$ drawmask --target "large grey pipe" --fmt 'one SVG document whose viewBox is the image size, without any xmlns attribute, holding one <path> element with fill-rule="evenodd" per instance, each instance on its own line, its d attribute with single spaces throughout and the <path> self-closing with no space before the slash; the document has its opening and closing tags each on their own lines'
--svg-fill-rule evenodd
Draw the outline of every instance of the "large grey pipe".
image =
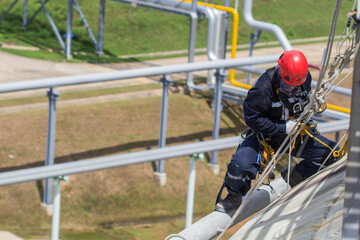
<svg viewBox="0 0 360 240">
<path fill-rule="evenodd" d="M 273 33 L 276 37 L 280 43 L 284 50 L 290 50 L 293 48 L 292 47 L 286 36 L 283 31 L 280 27 L 274 24 L 269 23 L 260 21 L 254 19 L 252 15 L 252 0 L 244 0 L 243 14 L 245 22 L 251 27 L 256 28 L 254 29 L 262 30 Z"/>
<path fill-rule="evenodd" d="M 208 25 L 207 48 L 207 53 L 209 60 L 213 61 L 218 59 L 217 58 L 215 51 L 215 43 L 214 45 L 215 34 L 214 30 L 216 22 L 217 14 L 217 10 L 212 8 L 202 6 L 198 5 L 196 8 L 197 12 L 207 17 L 208 19 Z M 169 0 L 152 0 L 152 2 L 157 3 L 161 3 L 170 5 L 176 7 L 178 7 L 186 9 L 192 9 L 192 4 L 181 2 Z M 212 88 L 213 87 L 205 86 L 198 86 L 194 84 L 192 74 L 189 74 L 187 80 L 187 84 L 188 88 L 194 89 L 197 90 L 204 90 Z M 193 57 L 191 60 L 189 57 L 189 62 L 193 62 Z M 192 12 L 190 13 L 194 14 L 196 13 Z M 196 34 L 192 34 L 193 36 Z"/>
<path fill-rule="evenodd" d="M 200 240 L 211 239 L 218 235 L 226 226 L 231 219 L 234 214 L 236 210 L 234 210 L 228 213 L 223 213 L 215 211 L 211 213 L 197 222 L 182 231 L 178 234 L 171 235 L 166 239 L 177 240 Z M 271 187 L 267 185 L 260 187 L 247 202 L 247 206 L 239 217 L 234 220 L 233 225 L 245 219 L 264 208 L 279 197 L 288 191 L 291 187 L 281 178 L 271 181 Z"/>
<path fill-rule="evenodd" d="M 197 11 L 204 16 L 208 17 L 208 30 L 207 49 L 207 53 L 209 60 L 216 60 L 217 58 L 214 48 L 215 48 L 214 43 L 215 36 L 214 35 L 214 28 L 216 19 L 216 10 L 212 8 L 199 5 L 197 7 Z M 167 4 L 172 6 L 177 7 L 188 9 L 191 9 L 191 4 L 185 2 L 181 2 L 169 0 L 152 0 L 152 2 L 156 3 L 160 3 Z"/>
</svg>

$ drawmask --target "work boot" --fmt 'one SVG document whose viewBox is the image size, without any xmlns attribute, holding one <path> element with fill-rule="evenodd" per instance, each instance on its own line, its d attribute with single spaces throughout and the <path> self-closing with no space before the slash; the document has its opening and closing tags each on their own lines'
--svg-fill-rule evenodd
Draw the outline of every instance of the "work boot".
<svg viewBox="0 0 360 240">
<path fill-rule="evenodd" d="M 229 192 L 225 199 L 221 199 L 215 206 L 215 210 L 221 212 L 227 212 L 233 209 L 236 209 L 241 205 L 242 201 L 242 195 L 240 194 L 236 194 L 232 192 Z"/>
</svg>

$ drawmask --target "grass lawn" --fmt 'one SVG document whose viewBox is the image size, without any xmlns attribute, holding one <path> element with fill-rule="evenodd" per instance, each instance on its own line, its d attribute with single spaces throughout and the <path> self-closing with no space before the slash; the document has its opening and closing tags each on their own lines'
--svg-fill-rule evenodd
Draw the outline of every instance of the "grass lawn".
<svg viewBox="0 0 360 240">
<path fill-rule="evenodd" d="M 95 55 L 95 48 L 78 15 L 74 10 L 72 50 L 74 54 L 72 61 L 95 61 L 119 62 L 124 61 L 116 56 L 188 49 L 190 19 L 187 17 L 140 7 L 134 7 L 117 2 L 107 1 L 106 10 L 104 40 L 104 52 L 108 57 L 100 58 Z M 272 23 L 279 25 L 290 40 L 324 36 L 328 35 L 334 4 L 329 0 L 315 2 L 310 0 L 299 1 L 290 0 L 285 4 L 275 1 L 253 1 L 253 14 L 255 19 Z M 34 46 L 43 50 L 38 53 L 26 52 L 22 54 L 38 58 L 43 58 L 48 55 L 47 59 L 56 60 L 61 59 L 61 48 L 42 10 L 35 19 L 26 28 L 22 28 L 22 4 L 17 4 L 5 19 L 0 24 L 0 42 L 10 42 L 17 45 Z M 66 4 L 60 0 L 52 0 L 47 7 L 62 37 L 66 31 Z M 95 36 L 97 36 L 98 27 L 99 1 L 77 0 Z M 199 18 L 196 40 L 196 48 L 205 48 L 207 43 L 208 20 L 203 18 Z M 239 8 L 240 22 L 239 20 L 238 44 L 244 44 L 250 42 L 250 35 L 253 30 L 242 20 L 242 4 Z M 347 20 L 346 13 L 352 10 L 353 1 L 343 1 L 338 22 L 337 33 L 340 34 L 345 29 Z M 28 14 L 29 18 L 41 5 L 36 1 L 28 1 Z M 275 36 L 266 32 L 262 32 L 260 42 L 276 41 Z M 232 16 L 230 13 L 227 43 L 231 46 L 232 32 Z M 6 0 L 0 0 L 1 9 L 7 9 L 12 3 Z M 229 4 L 234 7 L 234 0 Z M 221 0 L 213 3 L 222 4 Z M 133 58 L 126 61 L 133 61 Z"/>
</svg>

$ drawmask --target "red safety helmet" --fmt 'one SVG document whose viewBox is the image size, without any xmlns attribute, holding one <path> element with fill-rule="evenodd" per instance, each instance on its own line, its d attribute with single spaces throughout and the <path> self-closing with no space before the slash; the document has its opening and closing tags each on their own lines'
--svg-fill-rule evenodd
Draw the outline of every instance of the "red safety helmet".
<svg viewBox="0 0 360 240">
<path fill-rule="evenodd" d="M 281 77 L 283 81 L 287 84 L 291 86 L 299 86 L 303 84 L 306 80 L 308 72 L 308 67 L 307 60 L 303 53 L 297 50 L 288 50 L 290 51 L 286 51 L 279 57 L 278 62 Z"/>
</svg>

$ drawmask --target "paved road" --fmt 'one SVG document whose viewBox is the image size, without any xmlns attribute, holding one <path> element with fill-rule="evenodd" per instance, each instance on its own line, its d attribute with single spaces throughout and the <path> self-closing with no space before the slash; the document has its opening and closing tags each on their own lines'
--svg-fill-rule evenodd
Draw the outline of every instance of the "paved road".
<svg viewBox="0 0 360 240">
<path fill-rule="evenodd" d="M 3 240 L 23 240 L 23 238 L 21 238 L 14 234 L 10 232 L 6 231 L 0 231 L 0 239 Z"/>
</svg>

